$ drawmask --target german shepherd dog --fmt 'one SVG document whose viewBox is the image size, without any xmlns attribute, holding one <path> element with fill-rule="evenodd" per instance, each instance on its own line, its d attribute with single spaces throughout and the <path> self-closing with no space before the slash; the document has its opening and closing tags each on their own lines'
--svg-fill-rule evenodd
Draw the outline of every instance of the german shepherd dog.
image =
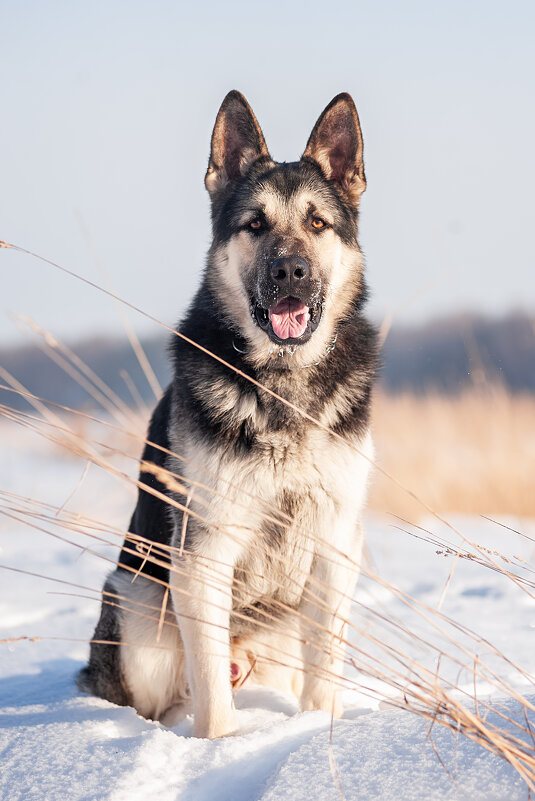
<svg viewBox="0 0 535 801">
<path fill-rule="evenodd" d="M 370 396 L 377 358 L 376 333 L 361 313 L 366 296 L 362 254 L 357 241 L 359 200 L 366 186 L 361 128 L 353 99 L 346 93 L 336 96 L 319 117 L 299 162 L 277 163 L 270 157 L 260 126 L 243 95 L 233 90 L 225 97 L 215 122 L 205 183 L 211 199 L 213 237 L 201 285 L 172 344 L 174 377 L 153 414 L 141 465 L 139 498 L 117 566 L 104 585 L 102 607 L 87 665 L 79 675 L 79 688 L 119 704 L 133 706 L 141 715 L 171 725 L 193 711 L 195 736 L 213 738 L 232 733 L 236 727 L 232 688 L 247 679 L 298 695 L 303 710 L 321 709 L 340 716 L 339 691 L 344 662 L 343 642 L 363 544 L 360 522 L 372 449 L 369 427 Z"/>
</svg>

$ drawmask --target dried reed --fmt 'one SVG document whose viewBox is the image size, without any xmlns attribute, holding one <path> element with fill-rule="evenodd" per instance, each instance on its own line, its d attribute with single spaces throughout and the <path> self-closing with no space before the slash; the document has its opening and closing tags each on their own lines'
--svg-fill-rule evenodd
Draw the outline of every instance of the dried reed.
<svg viewBox="0 0 535 801">
<path fill-rule="evenodd" d="M 377 697 L 378 690 L 365 684 L 365 676 L 391 689 L 389 703 L 419 715 L 434 725 L 440 724 L 460 733 L 508 761 L 518 772 L 530 789 L 535 790 L 535 747 L 527 712 L 535 712 L 534 706 L 478 654 L 477 646 L 483 643 L 509 670 L 512 666 L 519 677 L 534 684 L 530 674 L 466 628 L 384 580 L 365 565 L 353 564 L 355 570 L 361 570 L 369 581 L 388 589 L 426 626 L 427 635 L 416 634 L 410 627 L 360 603 L 358 624 L 350 617 L 346 621 L 348 635 L 332 634 L 330 654 L 344 653 L 345 672 L 342 676 L 327 672 L 328 678 L 339 687 L 354 688 Z M 30 401 L 39 415 L 20 412 L 4 405 L 0 407 L 0 415 L 39 434 L 128 483 L 152 492 L 189 515 L 203 518 L 200 512 L 154 490 L 113 464 L 112 456 L 132 457 L 131 451 L 114 441 L 94 437 L 85 425 L 81 430 L 76 420 L 118 431 L 141 446 L 145 441 L 134 415 L 105 390 L 68 349 L 61 348 L 61 364 L 77 381 L 89 382 L 88 390 L 116 420 L 118 425 L 69 409 L 51 405 L 27 392 L 15 379 L 2 372 L 10 387 Z M 181 574 L 189 556 L 183 540 L 179 549 L 150 543 L 132 532 L 122 532 L 102 522 L 33 499 L 0 492 L 0 514 L 114 564 L 114 560 L 99 551 L 102 545 L 118 547 L 126 535 L 126 549 L 155 564 L 170 566 L 171 577 Z M 422 530 L 415 535 L 447 549 L 456 559 L 467 558 L 501 574 L 531 596 L 533 585 L 529 566 L 475 544 L 441 515 L 445 502 L 421 491 L 422 460 L 413 485 L 419 487 L 419 496 L 404 487 L 412 483 L 412 475 L 393 478 L 398 475 L 386 460 L 387 467 L 377 467 L 391 495 L 395 486 L 400 497 L 410 498 L 411 511 L 417 505 L 445 524 L 453 541 Z M 190 483 L 181 475 L 145 462 L 143 469 L 154 474 L 165 487 L 199 503 L 211 490 L 209 484 Z M 525 725 L 511 719 L 490 701 L 478 697 L 478 681 L 483 681 L 524 705 Z M 162 586 L 162 606 L 157 608 L 128 601 L 129 612 L 154 619 L 160 633 L 164 626 L 177 626 L 167 610 L 169 583 L 158 581 Z M 378 415 L 389 414 L 409 439 L 423 417 L 402 418 L 403 404 L 397 409 L 393 400 L 378 397 Z M 442 669 L 446 663 L 473 675 L 473 692 L 461 688 Z M 227 366 L 316 424 L 325 426 L 231 366 Z M 318 605 L 323 604 L 322 585 L 319 581 L 307 589 L 309 600 Z M 206 568 L 206 580 L 218 586 L 220 565 L 212 559 Z M 432 670 L 414 656 L 415 649 L 431 655 L 437 666 Z M 485 718 L 490 709 L 513 727 L 512 732 Z M 102 601 L 125 608 L 126 598 L 111 594 Z M 81 590 L 100 603 L 100 590 L 73 585 L 73 589 Z M 281 650 L 270 658 L 285 665 L 292 656 Z M 308 620 L 314 647 L 323 647 L 313 634 L 321 626 Z M 274 614 L 268 612 L 258 625 L 268 631 Z M 348 558 L 333 546 L 329 557 L 335 561 Z M 221 536 L 236 537 L 240 534 L 221 524 Z M 433 453 L 441 451 L 442 440 L 433 441 L 428 433 L 427 442 L 434 441 Z M 74 273 L 34 254 L 30 254 L 78 278 Z M 293 616 L 300 614 L 280 604 L 278 610 Z M 134 308 L 110 291 L 97 288 L 124 304 Z M 276 516 L 278 525 L 288 525 L 290 520 Z M 430 421 L 437 412 L 437 404 L 429 408 Z M 82 542 L 63 535 L 65 531 L 82 538 Z M 373 504 L 382 508 L 378 489 Z M 381 459 L 385 460 L 386 445 L 380 446 Z M 250 499 L 238 495 L 238 502 L 250 503 Z M 507 409 L 509 401 L 501 396 L 502 407 Z M 48 342 L 57 357 L 57 344 Z M 0 242 L 0 246 L 29 251 Z M 407 507 L 398 507 L 404 517 Z M 155 641 L 153 648 L 165 647 Z"/>
</svg>

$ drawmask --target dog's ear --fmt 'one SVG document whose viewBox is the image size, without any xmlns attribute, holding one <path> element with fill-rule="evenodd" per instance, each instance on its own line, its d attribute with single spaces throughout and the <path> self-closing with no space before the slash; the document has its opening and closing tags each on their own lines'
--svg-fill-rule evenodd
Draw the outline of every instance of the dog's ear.
<svg viewBox="0 0 535 801">
<path fill-rule="evenodd" d="M 252 162 L 260 157 L 269 157 L 269 153 L 260 127 L 248 103 L 240 92 L 233 90 L 227 94 L 218 113 L 212 136 L 210 158 L 205 180 L 205 185 L 209 193 L 213 195 L 241 177 Z"/>
<path fill-rule="evenodd" d="M 363 141 L 358 114 L 354 103 L 349 93 L 341 93 L 335 97 L 322 113 L 312 131 L 302 158 L 310 158 L 320 165 L 327 179 L 335 183 L 348 197 L 355 207 L 366 187 L 363 156 Z"/>
</svg>

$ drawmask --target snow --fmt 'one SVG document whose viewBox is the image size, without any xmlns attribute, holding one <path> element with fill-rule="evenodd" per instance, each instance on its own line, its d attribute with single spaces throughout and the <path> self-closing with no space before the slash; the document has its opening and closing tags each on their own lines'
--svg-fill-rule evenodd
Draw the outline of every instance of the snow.
<svg viewBox="0 0 535 801">
<path fill-rule="evenodd" d="M 89 548 L 113 560 L 118 548 L 39 519 L 34 524 L 77 543 L 80 547 L 18 522 L 24 502 L 4 494 L 0 498 L 0 564 L 26 572 L 0 571 L 0 682 L 0 798 L 11 801 L 91 801 L 139 801 L 157 797 L 158 801 L 277 801 L 281 799 L 402 799 L 406 801 L 459 799 L 512 801 L 528 799 L 527 785 L 511 765 L 461 734 L 429 721 L 406 710 L 394 709 L 387 699 L 400 699 L 400 692 L 371 673 L 377 657 L 391 676 L 396 661 L 382 646 L 392 644 L 455 687 L 456 696 L 472 710 L 474 689 L 487 723 L 512 731 L 512 719 L 524 722 L 524 707 L 506 694 L 503 681 L 535 705 L 533 633 L 535 626 L 535 602 L 531 589 L 472 559 L 444 555 L 444 547 L 412 535 L 405 524 L 371 518 L 367 520 L 368 570 L 380 578 L 361 577 L 352 618 L 358 628 L 359 671 L 348 666 L 344 719 L 333 722 L 326 712 L 300 712 L 296 700 L 263 687 L 245 686 L 237 695 L 239 730 L 235 736 L 213 741 L 193 739 L 190 717 L 173 730 L 139 717 L 134 711 L 79 693 L 73 677 L 85 661 L 98 610 L 98 592 L 110 564 L 92 554 Z M 1 424 L 0 486 L 7 491 L 34 498 L 87 515 L 122 529 L 127 521 L 134 501 L 134 489 L 92 466 L 85 476 L 85 464 L 14 424 Z M 485 551 L 468 546 L 472 554 L 483 553 L 523 577 L 532 576 L 535 524 L 529 521 L 507 521 L 519 534 L 482 517 L 453 520 L 456 528 Z M 497 685 L 490 672 L 475 681 L 469 650 L 503 679 Z M 441 540 L 459 544 L 452 530 L 431 520 L 426 527 Z M 389 586 L 394 585 L 421 603 L 427 620 Z M 132 473 L 135 461 L 117 458 L 115 464 Z M 512 561 L 506 563 L 488 551 L 497 551 Z M 436 612 L 446 586 L 440 618 Z M 106 531 L 96 535 L 113 539 Z M 449 620 L 478 634 L 454 626 Z M 493 709 L 484 708 L 489 698 Z"/>
</svg>

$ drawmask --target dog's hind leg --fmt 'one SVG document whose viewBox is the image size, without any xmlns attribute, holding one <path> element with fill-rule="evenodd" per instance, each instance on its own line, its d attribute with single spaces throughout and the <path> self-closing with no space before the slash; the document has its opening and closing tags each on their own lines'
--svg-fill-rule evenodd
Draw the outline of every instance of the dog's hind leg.
<svg viewBox="0 0 535 801">
<path fill-rule="evenodd" d="M 121 669 L 124 683 L 130 699 L 129 703 L 144 717 L 159 721 L 169 708 L 184 702 L 188 696 L 181 639 L 171 600 L 162 585 L 141 575 L 133 579 L 133 575 L 122 570 L 120 579 L 114 582 L 121 600 Z"/>
<path fill-rule="evenodd" d="M 133 706 L 140 715 L 158 721 L 170 707 L 182 703 L 187 697 L 182 648 L 176 619 L 172 610 L 161 609 L 166 595 L 161 585 L 141 575 L 134 580 L 132 573 L 119 569 L 109 576 L 104 586 L 101 616 L 96 628 L 91 647 L 89 663 L 79 674 L 78 685 L 82 691 L 89 692 L 116 704 Z"/>
<path fill-rule="evenodd" d="M 131 703 L 122 675 L 120 647 L 121 635 L 121 615 L 116 598 L 116 592 L 112 574 L 105 583 L 103 588 L 101 614 L 91 642 L 89 663 L 78 673 L 77 684 L 80 690 L 94 695 L 119 705 L 127 705 Z"/>
</svg>

